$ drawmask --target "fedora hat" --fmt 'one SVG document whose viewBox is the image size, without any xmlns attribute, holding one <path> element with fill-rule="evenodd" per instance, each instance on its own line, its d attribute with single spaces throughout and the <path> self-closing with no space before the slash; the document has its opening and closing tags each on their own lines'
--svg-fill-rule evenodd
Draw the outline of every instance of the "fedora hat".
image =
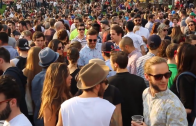
<svg viewBox="0 0 196 126">
<path fill-rule="evenodd" d="M 59 58 L 59 54 L 58 53 L 53 51 L 53 50 L 48 47 L 46 47 L 40 51 L 39 54 L 39 65 L 42 67 L 46 67 L 50 65 L 50 64 L 54 62 Z"/>
<path fill-rule="evenodd" d="M 98 63 L 96 64 L 103 66 L 101 65 L 105 65 L 105 62 L 103 60 L 97 58 L 89 60 L 89 63 Z"/>
<path fill-rule="evenodd" d="M 109 67 L 105 65 L 99 65 L 96 63 L 90 63 L 86 65 L 80 70 L 79 75 L 79 80 L 77 84 L 78 89 L 87 89 L 91 88 L 95 86 L 105 79 L 107 76 L 109 72 Z"/>
</svg>

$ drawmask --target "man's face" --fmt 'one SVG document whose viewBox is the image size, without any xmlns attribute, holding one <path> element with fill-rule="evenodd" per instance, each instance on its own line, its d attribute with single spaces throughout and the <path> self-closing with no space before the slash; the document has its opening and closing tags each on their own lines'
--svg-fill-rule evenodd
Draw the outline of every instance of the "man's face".
<svg viewBox="0 0 196 126">
<path fill-rule="evenodd" d="M 161 13 L 158 14 L 159 19 L 162 19 L 163 18 L 163 14 Z"/>
<path fill-rule="evenodd" d="M 127 45 L 123 46 L 120 44 L 119 44 L 121 51 L 125 52 L 128 56 L 129 55 L 128 46 Z"/>
<path fill-rule="evenodd" d="M 19 23 L 19 30 L 20 32 L 24 31 L 23 27 L 21 23 Z"/>
<path fill-rule="evenodd" d="M 5 95 L 1 93 L 0 96 L 0 102 L 1 102 L 3 103 L 0 103 L 0 120 L 4 120 L 8 119 L 9 116 L 11 112 L 11 110 L 10 106 L 9 101 L 6 101 L 4 100 L 8 100 L 5 98 Z M 5 101 L 6 102 L 3 102 L 1 101 Z"/>
<path fill-rule="evenodd" d="M 112 62 L 112 56 L 110 56 L 110 60 L 111 66 L 114 71 L 118 70 L 117 69 L 116 63 Z"/>
<path fill-rule="evenodd" d="M 155 16 L 153 16 L 153 19 L 152 17 L 151 22 L 153 22 L 154 24 L 155 20 Z"/>
<path fill-rule="evenodd" d="M 78 33 L 81 35 L 84 35 L 85 27 L 84 26 L 80 26 L 76 29 L 78 29 Z"/>
<path fill-rule="evenodd" d="M 173 23 L 176 24 L 178 23 L 176 19 L 173 19 Z"/>
<path fill-rule="evenodd" d="M 14 25 L 13 27 L 12 23 L 8 23 L 8 27 L 13 30 L 14 30 Z"/>
<path fill-rule="evenodd" d="M 168 67 L 167 63 L 163 63 L 159 64 L 153 65 L 151 67 L 151 73 L 146 74 L 145 73 L 145 78 L 149 81 L 150 87 L 152 87 L 157 93 L 163 91 L 165 91 L 167 88 L 169 78 L 165 78 L 165 76 L 162 77 L 162 79 L 157 79 L 153 76 L 152 75 L 154 75 L 165 74 L 169 72 L 170 72 Z M 148 74 L 152 74 L 150 75 Z"/>
<path fill-rule="evenodd" d="M 115 30 L 110 30 L 111 38 L 112 41 L 115 42 L 119 42 L 120 38 L 121 40 L 121 35 L 118 35 Z"/>
<path fill-rule="evenodd" d="M 44 38 L 42 37 L 38 38 L 36 38 L 35 42 L 34 40 L 35 46 L 37 46 L 41 48 L 43 47 L 44 43 Z"/>
<path fill-rule="evenodd" d="M 14 37 L 16 41 L 18 41 L 20 36 L 21 35 L 15 35 Z"/>
<path fill-rule="evenodd" d="M 194 19 L 194 16 L 190 16 L 192 15 L 188 16 L 192 19 Z"/>
<path fill-rule="evenodd" d="M 87 29 L 91 29 L 90 28 L 92 25 L 92 21 L 88 21 L 87 24 Z"/>
<path fill-rule="evenodd" d="M 196 45 L 196 40 L 192 40 L 191 43 L 192 45 Z"/>
<path fill-rule="evenodd" d="M 134 21 L 135 25 L 141 25 L 141 18 L 135 18 Z"/>
<path fill-rule="evenodd" d="M 168 15 L 168 19 L 170 19 L 171 20 L 173 16 L 174 15 Z"/>
<path fill-rule="evenodd" d="M 75 20 L 74 18 L 74 22 L 76 26 L 79 22 L 79 20 Z"/>
<path fill-rule="evenodd" d="M 101 28 L 104 29 L 105 29 L 106 24 L 105 26 L 105 24 L 101 23 Z"/>
<path fill-rule="evenodd" d="M 96 46 L 97 39 L 97 35 L 87 35 L 86 40 L 87 38 L 87 43 L 89 47 L 89 48 L 94 49 Z"/>
</svg>

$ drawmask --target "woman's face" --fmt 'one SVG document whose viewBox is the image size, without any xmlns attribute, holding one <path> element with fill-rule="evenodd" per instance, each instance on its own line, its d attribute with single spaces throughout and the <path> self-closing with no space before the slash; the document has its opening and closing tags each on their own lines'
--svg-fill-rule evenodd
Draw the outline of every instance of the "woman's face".
<svg viewBox="0 0 196 126">
<path fill-rule="evenodd" d="M 162 30 L 162 34 L 166 36 L 168 33 L 168 27 L 166 27 Z"/>
<path fill-rule="evenodd" d="M 178 23 L 176 19 L 173 19 L 173 23 L 176 24 Z"/>
<path fill-rule="evenodd" d="M 191 31 L 195 31 L 195 26 L 193 22 L 189 22 L 188 25 L 188 26 Z"/>
<path fill-rule="evenodd" d="M 58 55 L 63 55 L 63 47 L 62 43 L 59 43 L 58 45 L 57 52 L 60 54 Z"/>
</svg>

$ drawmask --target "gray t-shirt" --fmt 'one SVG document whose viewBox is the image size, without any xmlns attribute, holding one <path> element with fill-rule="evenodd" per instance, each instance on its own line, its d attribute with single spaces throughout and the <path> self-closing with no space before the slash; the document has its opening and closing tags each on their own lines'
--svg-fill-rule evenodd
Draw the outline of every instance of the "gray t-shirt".
<svg viewBox="0 0 196 126">
<path fill-rule="evenodd" d="M 14 49 L 16 46 L 16 42 L 15 38 L 9 37 L 8 44 L 9 45 L 13 47 Z"/>
<path fill-rule="evenodd" d="M 183 18 L 180 24 L 180 27 L 186 27 L 187 26 L 186 21 L 185 23 L 186 18 Z"/>
</svg>

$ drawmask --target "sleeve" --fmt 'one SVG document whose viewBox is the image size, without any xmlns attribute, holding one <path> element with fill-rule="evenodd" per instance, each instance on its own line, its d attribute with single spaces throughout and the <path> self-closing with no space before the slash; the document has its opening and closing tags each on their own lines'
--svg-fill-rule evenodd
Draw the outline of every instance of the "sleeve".
<svg viewBox="0 0 196 126">
<path fill-rule="evenodd" d="M 123 102 L 122 95 L 120 93 L 119 89 L 115 87 L 113 88 L 115 88 L 114 97 L 114 105 L 117 105 L 122 103 Z"/>
<path fill-rule="evenodd" d="M 180 27 L 186 27 L 186 24 L 184 20 L 182 20 L 180 24 Z"/>
<path fill-rule="evenodd" d="M 174 107 L 170 107 L 167 112 L 166 115 L 167 120 L 166 121 L 166 125 L 169 126 L 188 126 L 188 124 L 186 116 L 187 115 L 185 110 L 183 106 L 175 106 L 175 105 L 174 103 Z"/>
</svg>

